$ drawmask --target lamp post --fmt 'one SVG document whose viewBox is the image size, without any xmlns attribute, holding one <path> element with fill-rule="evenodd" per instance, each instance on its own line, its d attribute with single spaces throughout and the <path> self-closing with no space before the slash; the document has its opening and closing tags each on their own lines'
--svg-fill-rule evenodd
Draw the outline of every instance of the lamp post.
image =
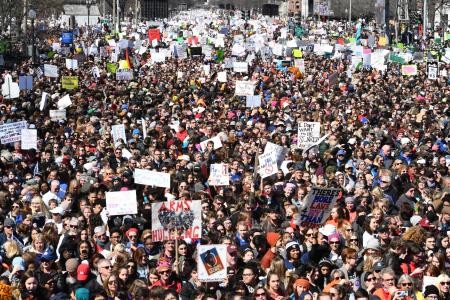
<svg viewBox="0 0 450 300">
<path fill-rule="evenodd" d="M 32 9 L 31 8 L 28 12 L 28 18 L 30 18 L 32 23 L 32 59 L 33 65 L 35 62 L 35 51 L 36 53 L 35 44 L 35 27 L 34 23 L 36 16 L 36 11 L 35 11 Z"/>
<path fill-rule="evenodd" d="M 87 13 L 88 15 L 87 25 L 89 28 L 90 19 L 89 21 L 90 17 L 90 8 L 93 3 L 93 0 L 86 0 Z"/>
</svg>

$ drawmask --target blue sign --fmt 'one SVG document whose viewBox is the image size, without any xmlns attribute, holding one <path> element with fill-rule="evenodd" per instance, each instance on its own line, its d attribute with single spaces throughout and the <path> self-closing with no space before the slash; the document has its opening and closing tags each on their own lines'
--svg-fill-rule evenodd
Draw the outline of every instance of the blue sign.
<svg viewBox="0 0 450 300">
<path fill-rule="evenodd" d="M 72 44 L 73 42 L 73 32 L 62 32 L 61 39 L 62 44 Z"/>
</svg>

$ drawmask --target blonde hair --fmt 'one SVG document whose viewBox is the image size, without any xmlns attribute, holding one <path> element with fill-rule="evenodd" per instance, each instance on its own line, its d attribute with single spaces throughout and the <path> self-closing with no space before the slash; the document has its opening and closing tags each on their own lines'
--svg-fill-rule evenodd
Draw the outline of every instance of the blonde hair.
<svg viewBox="0 0 450 300">
<path fill-rule="evenodd" d="M 17 256 L 21 256 L 21 249 L 17 242 L 12 240 L 8 240 L 4 245 L 5 253 L 7 258 L 11 259 Z"/>
</svg>

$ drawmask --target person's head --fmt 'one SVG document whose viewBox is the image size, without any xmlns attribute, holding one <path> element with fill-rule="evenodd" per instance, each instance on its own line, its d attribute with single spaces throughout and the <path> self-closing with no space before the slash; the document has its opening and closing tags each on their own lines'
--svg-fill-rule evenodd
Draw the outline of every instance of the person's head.
<svg viewBox="0 0 450 300">
<path fill-rule="evenodd" d="M 273 291 L 278 291 L 280 287 L 281 282 L 280 281 L 280 277 L 275 273 L 270 271 L 267 276 L 267 289 Z"/>
<path fill-rule="evenodd" d="M 381 270 L 380 275 L 382 281 L 383 287 L 387 289 L 391 288 L 395 286 L 395 272 L 389 267 L 388 267 Z"/>
<path fill-rule="evenodd" d="M 302 278 L 300 278 L 296 280 L 293 285 L 294 287 L 294 291 L 296 295 L 300 295 L 305 292 L 309 291 L 310 287 L 310 283 L 308 279 Z"/>
<path fill-rule="evenodd" d="M 354 294 L 354 296 L 355 300 L 369 300 L 369 293 L 364 289 L 361 288 L 357 290 Z"/>
<path fill-rule="evenodd" d="M 128 281 L 129 275 L 128 267 L 124 266 L 120 268 L 119 269 L 117 273 L 119 279 L 124 283 L 126 283 Z"/>
<path fill-rule="evenodd" d="M 254 282 L 256 277 L 255 271 L 252 267 L 248 266 L 245 266 L 242 273 L 242 281 L 247 285 L 253 285 Z"/>
<path fill-rule="evenodd" d="M 442 274 L 438 276 L 436 280 L 436 284 L 438 287 L 441 293 L 442 295 L 442 293 L 446 294 L 450 292 L 450 277 L 446 274 Z"/>
<path fill-rule="evenodd" d="M 268 294 L 265 288 L 263 287 L 258 287 L 254 289 L 253 295 L 253 299 L 256 300 L 264 300 L 268 299 Z"/>
<path fill-rule="evenodd" d="M 157 282 L 160 278 L 159 274 L 156 268 L 153 268 L 149 270 L 149 274 L 148 279 L 150 285 L 152 285 Z"/>
<path fill-rule="evenodd" d="M 164 282 L 168 282 L 172 274 L 172 267 L 169 261 L 164 260 L 160 260 L 157 267 L 157 270 L 160 277 L 160 280 Z"/>
<path fill-rule="evenodd" d="M 343 271 L 339 269 L 334 269 L 331 273 L 331 280 L 339 281 L 346 278 L 345 277 L 345 276 Z"/>
<path fill-rule="evenodd" d="M 109 275 L 110 277 L 112 270 L 112 265 L 109 259 L 100 259 L 97 264 L 98 269 L 98 273 L 103 277 L 101 278 L 108 278 Z"/>
<path fill-rule="evenodd" d="M 119 283 L 118 278 L 115 274 L 111 273 L 113 274 L 108 275 L 103 282 L 103 287 L 109 297 L 113 297 L 116 295 L 117 295 Z"/>
<path fill-rule="evenodd" d="M 407 291 L 410 293 L 415 289 L 414 285 L 414 281 L 412 277 L 406 274 L 403 274 L 398 280 L 398 285 L 397 283 L 398 288 L 402 290 Z"/>
<path fill-rule="evenodd" d="M 35 293 L 38 287 L 38 280 L 34 274 L 34 272 L 28 271 L 24 273 L 21 279 L 21 288 L 23 291 L 27 291 L 29 293 Z"/>
<path fill-rule="evenodd" d="M 169 290 L 166 290 L 163 294 L 162 300 L 177 300 L 178 298 L 178 293 L 175 291 L 171 289 L 167 289 Z"/>
<path fill-rule="evenodd" d="M 426 300 L 440 300 L 441 298 L 441 296 L 438 288 L 434 285 L 429 285 L 425 287 L 425 290 L 423 294 Z"/>
</svg>

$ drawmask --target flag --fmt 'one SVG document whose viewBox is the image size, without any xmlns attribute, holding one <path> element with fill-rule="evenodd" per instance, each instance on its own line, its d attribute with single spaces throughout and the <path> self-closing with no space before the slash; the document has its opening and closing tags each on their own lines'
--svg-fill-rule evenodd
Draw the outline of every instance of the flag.
<svg viewBox="0 0 450 300">
<path fill-rule="evenodd" d="M 224 59 L 224 50 L 220 49 L 219 48 L 216 52 L 217 56 L 216 54 L 216 62 L 222 62 Z"/>
<path fill-rule="evenodd" d="M 113 63 L 107 63 L 107 72 L 110 73 L 115 74 L 117 70 L 117 64 Z"/>
<path fill-rule="evenodd" d="M 128 47 L 126 50 L 126 60 L 128 68 L 129 69 L 133 68 L 132 67 L 132 66 L 129 56 Z"/>
</svg>

